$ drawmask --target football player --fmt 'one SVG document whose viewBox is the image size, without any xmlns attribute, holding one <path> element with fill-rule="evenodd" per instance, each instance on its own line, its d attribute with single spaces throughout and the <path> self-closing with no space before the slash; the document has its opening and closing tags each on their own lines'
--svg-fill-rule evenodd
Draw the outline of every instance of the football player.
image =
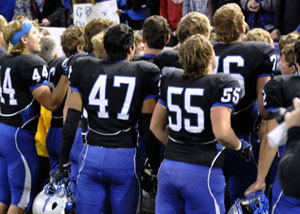
<svg viewBox="0 0 300 214">
<path fill-rule="evenodd" d="M 276 67 L 276 59 L 275 52 L 271 45 L 263 42 L 242 42 L 245 34 L 244 16 L 240 8 L 237 4 L 231 3 L 223 6 L 216 11 L 213 18 L 218 42 L 213 46 L 216 54 L 216 68 L 213 73 L 226 73 L 232 75 L 240 84 L 242 88 L 242 98 L 240 103 L 236 106 L 232 121 L 232 127 L 239 138 L 249 141 L 253 146 L 254 156 L 258 156 L 259 145 L 258 134 L 256 130 L 256 122 L 259 113 L 264 119 L 267 113 L 263 105 L 262 90 L 265 83 L 270 80 Z M 228 151 L 226 155 L 226 159 L 224 167 L 226 180 L 227 181 L 230 201 L 231 206 L 237 198 L 243 197 L 244 192 L 249 185 L 255 181 L 257 169 L 255 160 L 252 158 L 249 164 L 239 158 L 234 152 Z"/>
<path fill-rule="evenodd" d="M 63 100 L 68 87 L 68 79 L 66 75 L 62 75 L 57 86 L 52 93 L 47 81 L 48 75 L 47 65 L 44 60 L 35 55 L 40 51 L 40 36 L 38 28 L 31 22 L 21 17 L 17 20 L 10 22 L 3 32 L 6 43 L 11 45 L 8 55 L 1 58 L 0 61 L 1 68 L 0 73 L 1 78 L 0 103 L 0 124 L 2 135 L 0 142 L 0 214 L 8 213 L 21 214 L 25 209 L 29 209 L 33 198 L 33 194 L 37 183 L 38 162 L 34 138 L 40 111 L 40 107 L 39 103 L 50 110 L 54 110 L 59 107 Z"/>
<path fill-rule="evenodd" d="M 167 49 L 158 54 L 156 58 L 155 57 L 154 62 L 162 71 L 163 67 L 164 67 L 170 66 L 168 67 L 174 67 L 181 68 L 181 66 L 180 62 L 178 58 L 178 50 L 180 46 L 180 44 L 184 42 L 187 38 L 193 35 L 198 34 L 205 35 L 208 39 L 210 35 L 210 23 L 209 19 L 205 15 L 195 12 L 191 12 L 181 18 L 177 28 L 177 36 L 179 41 L 178 45 L 174 47 L 174 50 Z"/>
<path fill-rule="evenodd" d="M 107 193 L 109 197 L 113 213 L 136 213 L 138 208 L 140 191 L 139 186 L 139 181 L 136 169 L 137 165 L 136 158 L 136 149 L 137 143 L 136 124 L 141 114 L 152 113 L 155 104 L 158 91 L 159 69 L 154 64 L 142 61 L 134 62 L 128 62 L 132 59 L 134 52 L 134 39 L 132 29 L 126 25 L 120 24 L 109 28 L 104 37 L 104 45 L 107 55 L 107 62 L 91 57 L 83 57 L 77 60 L 70 69 L 71 95 L 69 108 L 66 121 L 63 130 L 59 166 L 59 170 L 56 177 L 58 179 L 67 175 L 68 158 L 82 109 L 86 108 L 88 116 L 88 131 L 83 155 L 81 156 L 76 195 L 77 213 L 85 213 L 88 209 L 88 213 L 100 213 L 104 206 Z"/>
<path fill-rule="evenodd" d="M 157 214 L 172 213 L 225 213 L 224 199 L 225 181 L 222 169 L 224 157 L 222 150 L 217 144 L 217 140 L 227 148 L 242 152 L 248 143 L 239 140 L 232 129 L 230 123 L 231 114 L 234 106 L 239 102 L 242 90 L 237 80 L 228 74 L 212 75 L 215 64 L 215 57 L 213 48 L 208 39 L 202 35 L 194 35 L 181 44 L 179 52 L 179 57 L 184 69 L 165 68 L 162 75 L 160 89 L 160 97 L 155 109 L 151 122 L 150 128 L 157 138 L 166 145 L 165 157 L 158 174 L 158 190 L 155 210 Z"/>
<path fill-rule="evenodd" d="M 280 75 L 276 76 L 265 85 L 264 90 L 264 104 L 269 113 L 266 123 L 266 134 L 279 125 L 278 124 L 273 113 L 281 107 L 287 108 L 293 104 L 293 97 L 300 97 L 300 79 L 299 75 Z M 275 147 L 271 147 L 268 142 L 266 136 L 262 139 L 261 145 L 258 166 L 258 172 L 256 180 L 247 190 L 245 194 L 259 190 L 264 190 L 265 186 L 265 179 L 271 165 L 277 153 L 279 157 L 283 155 L 286 146 Z M 272 190 L 272 213 L 300 213 L 300 200 L 287 196 L 283 193 L 279 181 L 278 177 L 276 175 Z M 298 39 L 295 45 L 295 53 L 298 63 L 300 60 L 300 39 Z"/>
</svg>

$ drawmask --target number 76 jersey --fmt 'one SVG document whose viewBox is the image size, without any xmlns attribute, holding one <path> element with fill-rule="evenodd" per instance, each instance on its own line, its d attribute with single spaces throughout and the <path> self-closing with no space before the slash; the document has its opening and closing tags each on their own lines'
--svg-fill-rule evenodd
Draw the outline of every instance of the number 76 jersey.
<svg viewBox="0 0 300 214">
<path fill-rule="evenodd" d="M 216 43 L 214 46 L 216 57 L 216 67 L 213 73 L 224 73 L 232 75 L 237 80 L 238 80 L 243 90 L 241 102 L 236 106 L 232 121 L 232 126 L 235 131 L 241 133 L 248 133 L 253 131 L 255 122 L 257 118 L 258 114 L 255 104 L 257 97 L 257 80 L 262 77 L 272 76 L 276 66 L 276 58 L 274 49 L 266 43 L 260 42 L 238 42 L 231 44 L 226 44 Z"/>
<path fill-rule="evenodd" d="M 158 67 L 151 63 L 143 61 L 131 62 L 124 61 L 116 62 L 104 61 L 91 57 L 82 57 L 77 60 L 71 68 L 70 73 L 70 79 L 72 91 L 77 91 L 82 94 L 83 106 L 87 111 L 88 117 L 89 132 L 87 138 L 88 143 L 93 144 L 93 141 L 101 141 L 102 146 L 115 147 L 134 147 L 136 142 L 135 127 L 141 113 L 144 99 L 155 98 L 158 96 L 158 85 L 160 72 Z"/>
</svg>

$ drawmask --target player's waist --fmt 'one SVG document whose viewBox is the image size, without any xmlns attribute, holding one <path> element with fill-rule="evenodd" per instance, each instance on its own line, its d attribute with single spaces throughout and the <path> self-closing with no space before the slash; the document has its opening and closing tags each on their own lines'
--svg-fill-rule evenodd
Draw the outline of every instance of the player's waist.
<svg viewBox="0 0 300 214">
<path fill-rule="evenodd" d="M 136 132 L 135 132 L 131 130 L 127 132 L 121 132 L 117 134 L 113 135 L 103 135 L 93 132 L 90 128 L 87 135 L 87 144 L 91 145 L 96 146 L 111 148 L 133 148 L 137 146 L 137 137 Z"/>
</svg>

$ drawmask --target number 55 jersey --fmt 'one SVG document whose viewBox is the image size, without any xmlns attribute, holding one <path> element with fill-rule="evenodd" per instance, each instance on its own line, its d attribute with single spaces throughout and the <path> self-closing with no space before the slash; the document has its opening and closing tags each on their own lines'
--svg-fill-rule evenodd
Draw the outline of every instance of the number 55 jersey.
<svg viewBox="0 0 300 214">
<path fill-rule="evenodd" d="M 169 140 L 165 152 L 165 158 L 172 160 L 201 165 L 206 166 L 210 166 L 217 153 L 216 140 L 212 130 L 212 126 L 210 118 L 210 114 L 211 108 L 218 106 L 224 106 L 231 109 L 240 101 L 241 89 L 239 83 L 231 76 L 226 74 L 214 75 L 216 74 L 206 75 L 196 79 L 190 79 L 184 76 L 182 69 L 170 68 L 164 68 L 161 83 L 161 89 L 159 101 L 161 105 L 167 107 L 169 125 L 170 129 Z M 223 158 L 218 158 L 214 166 L 222 167 Z"/>
</svg>

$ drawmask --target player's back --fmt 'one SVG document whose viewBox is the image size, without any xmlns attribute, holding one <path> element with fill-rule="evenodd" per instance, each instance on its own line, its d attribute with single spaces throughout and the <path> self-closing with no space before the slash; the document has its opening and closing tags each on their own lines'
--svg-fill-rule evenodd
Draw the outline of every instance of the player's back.
<svg viewBox="0 0 300 214">
<path fill-rule="evenodd" d="M 134 62 L 120 61 L 118 62 L 104 61 L 90 57 L 83 57 L 76 61 L 72 67 L 71 78 L 71 87 L 76 87 L 71 90 L 79 90 L 83 96 L 83 107 L 88 111 L 88 120 L 90 131 L 87 139 L 90 143 L 100 139 L 102 144 L 107 144 L 111 146 L 122 147 L 134 147 L 136 142 L 135 126 L 140 115 L 143 102 L 147 97 L 154 98 L 158 93 L 159 69 L 151 63 L 143 61 Z M 120 140 L 124 142 L 119 145 Z"/>
<path fill-rule="evenodd" d="M 40 109 L 38 102 L 34 98 L 32 94 L 33 90 L 43 84 L 48 84 L 46 79 L 48 75 L 47 66 L 43 59 L 34 55 L 18 55 L 14 56 L 5 56 L 0 58 L 1 72 L 1 111 L 0 122 L 10 125 L 21 127 L 22 125 L 26 128 L 36 130 L 37 121 Z"/>
<path fill-rule="evenodd" d="M 216 144 L 216 140 L 212 130 L 212 126 L 210 118 L 210 112 L 212 107 L 221 105 L 231 108 L 239 101 L 241 89 L 238 83 L 234 78 L 227 74 L 211 75 L 205 75 L 197 79 L 190 79 L 184 76 L 182 69 L 170 68 L 164 68 L 161 83 L 160 103 L 167 108 L 170 128 L 169 142 L 166 149 L 165 157 L 170 159 L 204 165 L 210 164 L 217 151 Z"/>
<path fill-rule="evenodd" d="M 216 43 L 214 47 L 216 55 L 216 67 L 213 73 L 225 73 L 230 74 L 239 81 L 240 84 L 243 89 L 242 98 L 241 102 L 237 106 L 232 121 L 232 125 L 235 131 L 242 132 L 248 132 L 253 131 L 254 125 L 257 115 L 254 105 L 257 97 L 257 79 L 266 76 L 272 76 L 276 65 L 276 58 L 274 50 L 270 45 L 262 42 L 238 42 L 231 44 L 226 44 Z"/>
</svg>

